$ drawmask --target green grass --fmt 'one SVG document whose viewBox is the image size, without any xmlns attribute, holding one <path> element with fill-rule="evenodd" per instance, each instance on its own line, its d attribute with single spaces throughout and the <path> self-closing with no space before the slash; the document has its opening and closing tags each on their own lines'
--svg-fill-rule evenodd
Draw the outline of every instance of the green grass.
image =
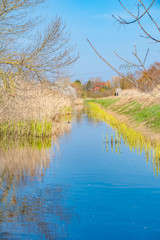
<svg viewBox="0 0 160 240">
<path fill-rule="evenodd" d="M 114 104 L 121 98 L 112 99 L 114 98 L 110 98 L 108 99 L 99 99 L 89 100 L 86 102 L 93 102 L 98 104 L 102 106 L 103 108 L 110 109 L 120 114 L 128 116 L 130 119 L 134 120 L 137 124 L 143 123 L 148 127 L 159 132 L 160 130 L 160 105 L 154 105 L 145 107 L 141 104 L 136 101 L 134 101 L 121 105 L 120 104 L 116 105 Z"/>
<path fill-rule="evenodd" d="M 147 126 L 150 126 L 148 127 L 153 128 L 159 131 L 160 131 L 160 105 L 154 105 L 152 106 L 143 108 L 143 109 L 140 110 L 142 111 L 136 112 L 133 116 L 133 118 L 137 121 L 141 123 L 141 122 L 145 122 Z"/>
<path fill-rule="evenodd" d="M 62 108 L 60 112 L 60 115 L 65 115 L 70 114 L 74 111 L 73 110 L 71 106 L 66 106 Z"/>
<path fill-rule="evenodd" d="M 45 120 L 43 121 L 35 121 L 31 120 L 33 121 L 27 121 L 9 122 L 1 123 L 0 126 L 0 146 L 4 149 L 13 148 L 17 146 L 21 148 L 28 147 L 28 146 L 34 149 L 38 149 L 40 150 L 44 148 L 48 148 L 51 147 L 52 127 L 52 123 Z"/>
<path fill-rule="evenodd" d="M 32 121 L 27 121 L 9 122 L 1 123 L 0 126 L 0 138 L 7 138 L 12 135 L 17 137 L 22 136 L 42 137 L 52 136 L 52 123 L 45 120 L 41 121 L 40 120 L 38 121 L 30 120 Z"/>
<path fill-rule="evenodd" d="M 107 107 L 112 105 L 116 103 L 119 99 L 120 98 L 112 99 L 114 98 L 110 98 L 108 99 L 99 99 L 85 100 L 87 102 L 93 102 L 99 104 L 104 107 L 107 108 Z"/>
<path fill-rule="evenodd" d="M 117 106 L 119 107 L 113 107 L 113 110 L 116 110 L 118 113 L 127 115 L 131 115 L 141 110 L 142 106 L 142 105 L 135 101 L 133 101 L 131 102 L 126 104 L 121 107 Z"/>
<path fill-rule="evenodd" d="M 21 147 L 29 146 L 40 150 L 43 148 L 47 148 L 51 146 L 51 139 L 53 135 L 53 121 L 49 121 L 45 119 L 41 119 L 43 120 L 35 120 L 13 121 L 9 121 L 1 122 L 0 125 L 0 147 L 5 148 L 17 146 L 17 144 Z M 72 116 L 71 114 L 73 111 L 71 107 L 69 106 L 65 106 L 67 107 L 62 108 L 60 113 L 61 114 L 56 117 L 58 117 L 58 121 L 68 121 L 66 122 L 71 121 Z"/>
</svg>

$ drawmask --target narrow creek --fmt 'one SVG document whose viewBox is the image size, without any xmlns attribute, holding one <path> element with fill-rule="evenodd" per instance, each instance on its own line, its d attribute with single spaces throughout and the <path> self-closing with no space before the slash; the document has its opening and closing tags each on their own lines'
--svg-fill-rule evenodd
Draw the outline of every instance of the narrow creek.
<svg viewBox="0 0 160 240">
<path fill-rule="evenodd" d="M 10 145 L 0 150 L 0 239 L 10 240 L 11 239 L 31 239 L 35 240 L 44 239 L 80 239 L 87 240 L 92 239 L 101 240 L 106 239 L 110 240 L 125 239 L 147 240 L 151 239 L 160 240 L 160 180 L 158 175 L 158 171 L 151 156 L 148 160 L 145 150 L 140 147 L 139 151 L 131 148 L 121 136 L 117 136 L 116 131 L 103 121 L 98 121 L 85 113 L 82 110 L 75 115 L 70 123 L 65 122 L 62 129 L 51 141 L 44 144 L 37 143 L 19 145 L 17 142 L 16 146 Z"/>
</svg>

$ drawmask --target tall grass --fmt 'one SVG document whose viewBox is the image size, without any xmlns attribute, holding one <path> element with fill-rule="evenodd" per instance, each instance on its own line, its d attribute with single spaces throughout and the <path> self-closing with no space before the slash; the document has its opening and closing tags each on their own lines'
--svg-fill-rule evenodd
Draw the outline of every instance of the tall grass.
<svg viewBox="0 0 160 240">
<path fill-rule="evenodd" d="M 27 82 L 21 79 L 15 79 L 13 88 L 8 90 L 4 86 L 0 86 L 0 141 L 12 137 L 10 136 L 19 137 L 25 136 L 32 137 L 46 137 L 52 135 L 52 128 L 53 122 L 58 121 L 62 115 L 68 114 L 70 112 L 71 114 L 71 107 L 72 101 L 71 96 L 67 95 L 67 96 L 59 90 L 58 90 L 48 83 L 37 83 L 33 81 Z"/>
<path fill-rule="evenodd" d="M 52 123 L 47 121 L 47 120 L 40 121 L 30 120 L 27 121 L 8 122 L 2 123 L 0 125 L 0 139 L 9 138 L 12 136 L 13 137 L 27 137 L 25 136 L 32 137 L 47 137 L 52 135 Z"/>
</svg>

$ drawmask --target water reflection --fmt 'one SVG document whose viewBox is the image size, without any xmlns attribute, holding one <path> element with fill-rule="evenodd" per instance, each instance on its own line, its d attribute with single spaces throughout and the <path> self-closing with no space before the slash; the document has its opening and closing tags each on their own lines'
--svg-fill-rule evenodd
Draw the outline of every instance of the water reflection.
<svg viewBox="0 0 160 240">
<path fill-rule="evenodd" d="M 66 201 L 66 198 L 68 189 L 64 188 L 61 186 L 54 186 L 51 188 L 45 188 L 40 191 L 35 189 L 34 195 L 29 194 L 29 198 L 26 193 L 21 193 L 21 195 L 18 195 L 17 199 L 10 197 L 11 202 L 5 200 L 5 203 L 1 204 L 0 213 L 0 218 L 1 228 L 4 222 L 6 226 L 1 229 L 1 239 L 26 239 L 24 234 L 31 236 L 27 239 L 32 239 L 32 237 L 35 239 L 42 239 L 65 239 L 67 236 L 67 225 L 71 223 L 71 218 L 73 218 L 75 214 L 73 208 L 65 207 L 64 201 Z M 17 229 L 12 228 L 12 224 L 14 223 L 17 222 Z M 20 233 L 23 232 L 23 235 Z"/>
<path fill-rule="evenodd" d="M 1 157 L 0 166 L 0 174 L 1 180 L 11 178 L 13 178 L 18 181 L 23 180 L 25 175 L 32 177 L 40 177 L 44 175 L 46 170 L 49 166 L 51 155 L 54 155 L 54 149 L 53 145 L 56 145 L 57 148 L 59 148 L 58 140 L 60 136 L 70 133 L 71 129 L 71 124 L 65 123 L 58 123 L 53 126 L 54 133 L 52 138 L 35 138 L 9 139 L 1 145 L 0 150 L 0 159 Z M 52 153 L 51 150 L 51 145 L 52 147 Z"/>
<path fill-rule="evenodd" d="M 46 181 L 47 176 L 46 175 L 51 163 L 51 159 L 54 159 L 54 146 L 59 150 L 59 137 L 70 133 L 71 129 L 71 123 L 66 122 L 54 124 L 54 134 L 52 139 L 20 139 L 16 140 L 11 138 L 4 141 L 0 149 L 0 208 L 0 239 L 30 239 L 33 237 L 35 239 L 42 239 L 42 235 L 46 239 L 65 239 L 67 232 L 67 225 L 70 224 L 71 219 L 74 215 L 74 209 L 66 207 L 64 203 L 67 197 L 69 189 L 69 186 L 55 185 L 50 186 L 50 185 L 43 187 L 43 182 Z M 16 228 L 14 223 L 19 223 Z M 27 238 L 29 232 L 30 233 L 29 238 Z"/>
<path fill-rule="evenodd" d="M 1 179 L 0 186 L 0 239 L 35 239 L 97 239 L 127 239 L 135 239 L 139 236 L 138 240 L 147 239 L 159 239 L 159 203 L 160 199 L 159 188 L 159 179 L 152 177 L 148 172 L 148 168 L 144 166 L 145 162 L 144 157 L 140 158 L 130 152 L 123 143 L 128 144 L 131 150 L 141 152 L 144 148 L 141 136 L 136 133 L 134 140 L 132 139 L 133 133 L 131 129 L 127 132 L 126 127 L 120 124 L 113 119 L 108 117 L 108 122 L 116 130 L 114 131 L 107 124 L 107 131 L 105 124 L 100 121 L 105 119 L 104 114 L 96 115 L 97 113 L 87 110 L 88 118 L 83 113 L 83 107 L 75 116 L 76 123 L 72 124 L 67 118 L 62 119 L 64 124 L 54 125 L 55 133 L 52 139 L 28 139 L 10 140 L 0 148 L 0 175 Z M 153 158 L 153 153 L 148 152 L 149 158 Z M 101 142 L 103 132 L 103 146 L 105 151 L 103 151 Z M 126 150 L 127 157 L 124 156 L 123 150 Z M 98 126 L 94 129 L 93 121 L 96 126 L 98 121 Z M 129 157 L 134 161 L 127 161 Z M 141 139 L 139 143 L 136 139 Z M 65 134 L 67 136 L 60 138 Z M 70 133 L 72 126 L 72 133 Z"/>
<path fill-rule="evenodd" d="M 112 132 L 110 136 L 108 131 L 107 130 L 106 136 L 104 138 L 104 145 L 107 153 L 108 151 L 109 153 L 110 147 L 113 152 L 114 149 L 116 153 L 121 154 L 121 150 L 122 140 L 121 135 L 117 134 L 117 131 L 114 137 L 113 133 Z"/>
<path fill-rule="evenodd" d="M 104 121 L 108 123 L 114 130 L 114 135 L 112 132 L 110 136 L 109 136 L 107 131 L 105 138 L 104 137 L 104 142 L 107 152 L 109 148 L 110 145 L 112 152 L 114 149 L 116 153 L 120 154 L 121 152 L 121 147 L 122 143 L 123 143 L 128 146 L 129 146 L 131 152 L 136 150 L 138 155 L 142 153 L 142 151 L 145 151 L 145 155 L 147 164 L 150 162 L 152 162 L 154 173 L 158 176 L 160 169 L 159 165 L 160 163 L 160 146 L 158 142 L 153 142 L 148 138 L 142 135 L 142 133 L 136 131 L 130 127 L 127 127 L 127 125 L 119 121 L 115 118 L 103 110 L 97 105 L 94 103 L 87 103 L 85 107 L 85 111 L 89 119 L 89 121 L 93 122 L 93 120 L 95 124 L 99 121 Z"/>
<path fill-rule="evenodd" d="M 75 105 L 74 108 L 74 117 L 75 121 L 79 123 L 80 122 L 83 120 L 84 106 L 85 105 L 81 104 L 79 105 Z"/>
</svg>

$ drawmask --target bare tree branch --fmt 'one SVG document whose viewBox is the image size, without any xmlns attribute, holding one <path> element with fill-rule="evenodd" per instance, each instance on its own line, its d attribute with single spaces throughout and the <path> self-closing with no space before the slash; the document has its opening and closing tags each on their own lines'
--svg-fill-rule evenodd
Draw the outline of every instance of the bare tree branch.
<svg viewBox="0 0 160 240">
<path fill-rule="evenodd" d="M 129 21 L 125 20 L 119 16 L 118 17 L 118 18 L 113 15 L 114 19 L 116 19 L 116 21 L 117 21 L 121 24 L 126 24 L 124 25 L 132 24 L 136 22 L 138 22 L 139 26 L 143 32 L 144 32 L 146 36 L 142 36 L 140 37 L 148 38 L 152 40 L 157 43 L 158 42 L 159 44 L 160 40 L 159 39 L 153 36 L 144 28 L 140 22 L 141 19 L 146 15 L 148 15 L 153 24 L 155 25 L 159 32 L 160 32 L 160 28 L 149 12 L 149 10 L 153 5 L 156 1 L 157 0 L 153 0 L 149 7 L 147 9 L 145 6 L 142 0 L 139 0 L 139 2 L 140 2 L 142 7 L 143 7 L 145 11 L 144 12 L 140 17 L 139 14 L 139 3 L 138 5 L 138 16 L 136 16 L 124 6 L 120 0 L 119 1 L 120 4 L 127 13 L 135 19 L 131 21 Z"/>
<path fill-rule="evenodd" d="M 148 74 L 147 70 L 144 65 L 140 59 L 137 54 L 137 52 L 134 53 L 133 51 L 133 54 L 139 62 L 141 66 L 142 68 L 143 66 L 143 69 L 146 73 L 148 77 L 148 79 L 152 85 L 160 91 L 160 89 L 157 85 L 153 80 L 151 76 Z"/>
<path fill-rule="evenodd" d="M 87 40 L 89 44 L 92 48 L 94 51 L 102 61 L 106 63 L 109 67 L 122 77 L 128 81 L 132 84 L 137 87 L 137 84 L 127 77 L 125 76 L 117 70 L 107 61 L 102 57 L 91 43 L 88 38 Z M 155 96 L 151 93 L 142 87 L 138 86 L 138 88 L 147 93 L 153 97 L 159 99 L 159 98 Z"/>
<path fill-rule="evenodd" d="M 130 24 L 134 23 L 142 18 L 149 10 L 153 5 L 154 4 L 156 0 L 153 0 L 149 7 L 146 9 L 145 7 L 145 11 L 140 17 L 139 14 L 139 4 L 138 7 L 138 17 L 137 17 L 130 12 L 122 3 L 120 0 L 119 1 L 119 2 L 126 12 L 130 14 L 134 19 L 135 17 L 135 20 L 131 21 L 126 21 L 120 17 L 118 18 L 116 18 L 113 14 L 112 16 L 121 24 Z"/>
<path fill-rule="evenodd" d="M 140 65 L 138 65 L 134 63 L 130 62 L 127 60 L 123 58 L 119 55 L 117 55 L 119 54 L 114 51 L 114 54 L 118 57 L 125 62 L 134 66 L 138 68 L 142 66 Z"/>
<path fill-rule="evenodd" d="M 139 0 L 141 4 L 150 18 L 157 28 L 160 33 L 160 28 L 156 22 L 150 14 L 149 11 L 149 9 L 146 9 L 145 5 L 143 4 L 142 0 Z M 139 19 L 138 18 L 138 20 L 139 20 Z"/>
<path fill-rule="evenodd" d="M 143 62 L 143 64 L 144 66 L 149 52 L 149 48 L 148 48 Z"/>
<path fill-rule="evenodd" d="M 38 6 L 43 6 L 46 0 L 0 0 L 0 136 L 3 131 L 3 125 L 7 128 L 6 138 L 9 137 L 12 131 L 12 123 L 20 121 L 48 119 L 50 120 L 58 114 L 60 113 L 60 109 L 69 103 L 75 97 L 75 93 L 71 87 L 65 86 L 66 78 L 63 85 L 63 89 L 58 88 L 54 82 L 57 78 L 57 71 L 61 77 L 67 70 L 78 58 L 78 56 L 74 56 L 74 49 L 70 44 L 70 35 L 67 30 L 60 17 L 52 20 L 50 24 L 43 26 L 42 24 L 41 32 L 37 32 L 37 24 L 41 23 L 42 19 L 41 17 L 31 17 L 35 15 L 35 11 Z M 31 38 L 31 33 L 33 34 Z"/>
</svg>

